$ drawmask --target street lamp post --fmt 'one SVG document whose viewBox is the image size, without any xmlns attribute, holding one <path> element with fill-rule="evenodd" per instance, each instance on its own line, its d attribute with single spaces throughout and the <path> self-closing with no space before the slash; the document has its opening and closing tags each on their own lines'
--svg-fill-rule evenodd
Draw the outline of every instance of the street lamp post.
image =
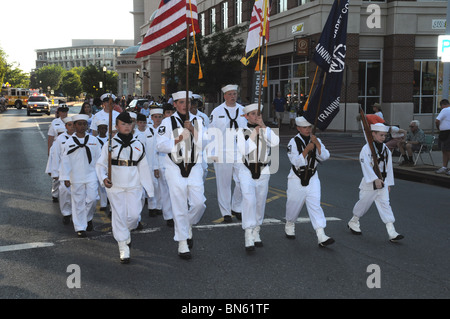
<svg viewBox="0 0 450 319">
<path fill-rule="evenodd" d="M 107 68 L 104 64 L 103 69 L 103 93 L 106 93 L 106 80 Z"/>
</svg>

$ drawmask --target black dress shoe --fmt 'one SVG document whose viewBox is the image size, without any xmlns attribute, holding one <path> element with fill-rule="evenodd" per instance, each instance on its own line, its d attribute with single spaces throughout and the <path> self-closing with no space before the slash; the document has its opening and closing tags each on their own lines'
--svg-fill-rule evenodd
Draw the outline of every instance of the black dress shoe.
<svg viewBox="0 0 450 319">
<path fill-rule="evenodd" d="M 149 217 L 157 217 L 157 214 L 155 209 L 149 209 Z"/>
<path fill-rule="evenodd" d="M 238 212 L 236 212 L 232 210 L 231 212 L 234 217 L 235 215 L 236 219 L 238 219 L 240 222 L 242 219 L 242 214 Z"/>
<path fill-rule="evenodd" d="M 86 231 L 92 231 L 93 229 L 93 224 L 92 220 L 90 221 L 88 221 Z"/>
<path fill-rule="evenodd" d="M 334 243 L 335 241 L 334 239 L 330 237 L 330 238 L 323 242 L 319 243 L 320 248 L 321 247 L 325 247 Z"/>
<path fill-rule="evenodd" d="M 231 215 L 225 215 L 223 218 L 223 222 L 226 223 L 230 223 L 232 222 L 232 218 Z"/>
<path fill-rule="evenodd" d="M 71 215 L 67 216 L 63 216 L 63 224 L 65 225 L 69 225 L 71 220 Z"/>
<path fill-rule="evenodd" d="M 190 252 L 187 252 L 183 253 L 178 253 L 178 254 L 181 259 L 188 260 L 192 258 L 191 254 Z"/>
<path fill-rule="evenodd" d="M 59 202 L 59 198 L 57 197 L 52 197 L 53 204 L 54 203 L 58 203 Z"/>
<path fill-rule="evenodd" d="M 191 239 L 187 239 L 187 242 L 189 249 L 192 249 L 194 241 L 193 242 L 193 238 L 189 238 Z"/>
<path fill-rule="evenodd" d="M 170 219 L 166 221 L 166 225 L 169 227 L 174 227 L 174 220 L 172 219 Z"/>
<path fill-rule="evenodd" d="M 161 209 L 156 209 L 155 212 L 156 210 L 156 215 L 162 215 L 163 214 Z"/>
<path fill-rule="evenodd" d="M 390 242 L 394 243 L 404 238 L 404 236 L 400 234 L 394 238 L 390 239 Z"/>
<path fill-rule="evenodd" d="M 129 264 L 130 262 L 130 258 L 124 258 L 122 259 L 121 257 L 120 262 L 122 264 Z"/>
<path fill-rule="evenodd" d="M 78 238 L 86 238 L 87 236 L 86 231 L 78 231 L 77 234 Z"/>
</svg>

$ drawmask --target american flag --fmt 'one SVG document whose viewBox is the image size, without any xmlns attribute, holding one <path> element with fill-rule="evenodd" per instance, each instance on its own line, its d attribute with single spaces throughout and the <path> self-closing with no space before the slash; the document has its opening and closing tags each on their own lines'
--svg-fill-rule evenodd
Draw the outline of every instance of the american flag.
<svg viewBox="0 0 450 319">
<path fill-rule="evenodd" d="M 163 49 L 185 38 L 187 33 L 187 25 L 192 31 L 192 25 L 193 23 L 196 34 L 200 32 L 198 21 L 197 6 L 196 0 L 161 0 L 161 2 L 156 15 L 137 53 L 136 58 L 147 56 Z"/>
</svg>

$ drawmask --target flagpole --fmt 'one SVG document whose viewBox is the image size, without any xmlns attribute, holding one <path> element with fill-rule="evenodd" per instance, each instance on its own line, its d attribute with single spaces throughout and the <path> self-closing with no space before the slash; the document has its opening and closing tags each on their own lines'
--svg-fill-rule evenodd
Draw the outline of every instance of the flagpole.
<svg viewBox="0 0 450 319">
<path fill-rule="evenodd" d="M 318 105 L 315 117 L 314 126 L 313 125 L 312 135 L 315 135 L 316 131 L 316 130 L 318 119 L 320 112 L 322 102 L 323 92 L 327 75 L 326 71 L 324 74 L 321 90 Z"/>
<path fill-rule="evenodd" d="M 189 121 L 190 115 L 189 92 L 189 62 L 189 48 L 190 34 L 190 30 L 188 21 L 186 21 L 186 51 L 186 120 Z M 186 149 L 185 156 L 185 168 L 187 171 L 189 158 L 188 156 L 187 147 L 188 145 L 186 140 L 185 151 Z M 191 152 L 193 151 L 192 149 Z"/>
</svg>

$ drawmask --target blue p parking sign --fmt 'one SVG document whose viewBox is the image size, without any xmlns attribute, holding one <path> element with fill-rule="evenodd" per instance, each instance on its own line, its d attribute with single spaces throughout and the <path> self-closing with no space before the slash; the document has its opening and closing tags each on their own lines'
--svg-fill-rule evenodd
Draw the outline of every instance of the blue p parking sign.
<svg viewBox="0 0 450 319">
<path fill-rule="evenodd" d="M 442 62 L 450 62 L 450 35 L 440 35 L 438 38 L 438 49 L 437 56 L 440 57 L 441 57 Z"/>
</svg>

